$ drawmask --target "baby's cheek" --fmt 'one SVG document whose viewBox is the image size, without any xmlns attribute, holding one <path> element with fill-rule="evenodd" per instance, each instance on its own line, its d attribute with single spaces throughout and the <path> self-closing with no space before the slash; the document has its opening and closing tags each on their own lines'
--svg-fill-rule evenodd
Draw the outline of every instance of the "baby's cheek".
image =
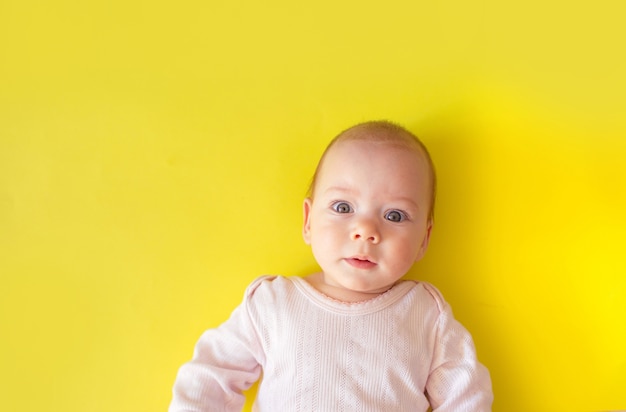
<svg viewBox="0 0 626 412">
<path fill-rule="evenodd" d="M 405 245 L 401 253 L 401 258 L 400 255 L 398 261 L 402 263 L 406 269 L 408 271 L 419 256 L 420 252 L 419 244 L 416 243 L 408 245 Z"/>
</svg>

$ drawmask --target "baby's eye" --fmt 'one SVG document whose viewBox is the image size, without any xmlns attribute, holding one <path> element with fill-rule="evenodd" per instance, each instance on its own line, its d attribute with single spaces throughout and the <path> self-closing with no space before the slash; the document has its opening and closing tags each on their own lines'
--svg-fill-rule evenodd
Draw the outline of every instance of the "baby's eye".
<svg viewBox="0 0 626 412">
<path fill-rule="evenodd" d="M 386 219 L 393 222 L 399 222 L 403 221 L 408 217 L 402 212 L 397 210 L 393 210 L 388 212 L 385 214 L 385 219 Z"/>
<path fill-rule="evenodd" d="M 347 203 L 345 202 L 337 202 L 332 205 L 333 210 L 334 210 L 339 213 L 349 213 L 353 211 L 352 207 Z"/>
</svg>

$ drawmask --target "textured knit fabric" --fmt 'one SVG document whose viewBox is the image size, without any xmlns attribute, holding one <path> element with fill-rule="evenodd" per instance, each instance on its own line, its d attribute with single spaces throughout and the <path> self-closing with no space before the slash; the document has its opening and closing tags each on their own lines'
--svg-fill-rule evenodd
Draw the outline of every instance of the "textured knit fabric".
<svg viewBox="0 0 626 412">
<path fill-rule="evenodd" d="M 453 318 L 451 310 L 438 291 L 426 282 L 402 281 L 380 296 L 362 303 L 342 303 L 326 297 L 300 277 L 262 277 L 253 282 L 246 291 L 244 301 L 220 327 L 206 331 L 197 343 L 192 361 L 180 367 L 169 412 L 196 411 L 241 411 L 245 401 L 243 392 L 262 376 L 253 410 L 261 412 L 296 411 L 427 411 L 430 405 L 435 412 L 490 411 L 493 398 L 489 373 L 477 360 L 472 338 L 464 327 Z"/>
</svg>

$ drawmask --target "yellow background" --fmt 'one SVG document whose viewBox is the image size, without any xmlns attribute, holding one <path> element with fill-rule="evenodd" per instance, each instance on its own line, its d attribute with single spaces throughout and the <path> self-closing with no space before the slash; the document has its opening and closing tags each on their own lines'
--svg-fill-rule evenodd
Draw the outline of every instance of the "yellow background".
<svg viewBox="0 0 626 412">
<path fill-rule="evenodd" d="M 428 255 L 409 275 L 437 284 L 475 338 L 480 358 L 491 370 L 496 398 L 494 412 L 626 410 L 626 241 L 626 63 L 624 55 L 626 7 L 622 1 L 328 1 L 69 1 L 0 0 L 0 398 L 5 411 L 159 411 L 167 408 L 176 371 L 190 357 L 199 333 L 222 322 L 240 301 L 246 285 L 261 274 L 304 275 L 316 266 L 300 236 L 301 202 L 318 157 L 328 141 L 340 130 L 362 120 L 386 118 L 402 123 L 422 137 L 431 150 L 440 178 L 436 226 Z"/>
</svg>

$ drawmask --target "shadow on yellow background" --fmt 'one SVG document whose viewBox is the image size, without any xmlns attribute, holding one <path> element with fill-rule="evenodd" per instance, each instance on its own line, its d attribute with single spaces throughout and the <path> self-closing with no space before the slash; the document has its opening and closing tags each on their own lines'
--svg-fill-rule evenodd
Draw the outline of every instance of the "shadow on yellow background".
<svg viewBox="0 0 626 412">
<path fill-rule="evenodd" d="M 300 235 L 301 203 L 315 165 L 326 143 L 339 131 L 359 121 L 384 118 L 400 122 L 424 138 L 439 171 L 439 191 L 435 230 L 428 255 L 408 275 L 438 285 L 476 341 L 480 358 L 491 370 L 496 399 L 493 411 L 592 411 L 626 409 L 626 266 L 623 259 L 626 200 L 625 80 L 623 4 L 617 1 L 504 3 L 451 1 L 445 4 L 410 2 L 239 2 L 231 5 L 212 2 L 20 2 L 11 0 L 0 3 L 0 346 L 0 398 L 6 411 L 166 411 L 177 367 L 191 357 L 193 345 L 203 330 L 220 324 L 240 301 L 247 283 L 262 274 L 304 275 L 316 267 Z"/>
</svg>

